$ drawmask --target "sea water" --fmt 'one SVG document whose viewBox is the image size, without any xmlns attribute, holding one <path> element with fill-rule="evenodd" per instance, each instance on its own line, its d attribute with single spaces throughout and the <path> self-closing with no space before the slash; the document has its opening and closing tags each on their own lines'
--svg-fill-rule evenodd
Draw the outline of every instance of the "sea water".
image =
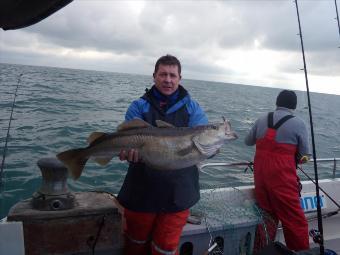
<svg viewBox="0 0 340 255">
<path fill-rule="evenodd" d="M 18 90 L 14 107 L 6 154 L 0 193 L 0 219 L 6 215 L 10 207 L 20 200 L 28 198 L 41 186 L 41 172 L 36 164 L 39 159 L 46 157 L 55 157 L 56 153 L 69 149 L 86 146 L 86 139 L 92 131 L 113 132 L 123 120 L 127 108 L 132 101 L 143 95 L 145 88 L 152 87 L 152 75 L 146 76 L 141 75 L 31 66 L 0 64 L 0 153 L 2 161 L 12 106 L 17 86 Z M 254 147 L 245 147 L 243 139 L 256 118 L 274 109 L 276 97 L 280 89 L 214 82 L 183 79 L 181 83 L 199 103 L 206 113 L 211 123 L 221 121 L 223 116 L 230 120 L 233 129 L 240 138 L 223 146 L 220 153 L 207 162 L 240 162 L 253 160 Z M 311 93 L 311 98 L 317 158 L 340 157 L 340 96 L 327 94 Z M 89 161 L 82 175 L 77 181 L 68 180 L 69 190 L 76 191 L 102 190 L 117 193 L 122 185 L 128 165 L 115 158 L 105 168 Z M 201 188 L 230 187 L 253 184 L 253 173 L 249 170 L 245 172 L 245 167 L 210 167 L 200 173 Z M 296 112 L 310 128 L 306 92 L 298 91 L 298 104 Z M 332 176 L 331 163 L 318 166 L 320 179 Z M 308 164 L 304 169 L 310 176 L 314 176 L 313 164 Z M 307 179 L 300 172 L 301 179 Z M 340 177 L 340 170 L 336 175 Z"/>
</svg>

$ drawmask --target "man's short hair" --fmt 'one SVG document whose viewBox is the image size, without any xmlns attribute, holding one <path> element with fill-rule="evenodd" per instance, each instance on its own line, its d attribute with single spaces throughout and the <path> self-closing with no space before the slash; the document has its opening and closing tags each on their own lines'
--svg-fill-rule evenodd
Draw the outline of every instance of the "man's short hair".
<svg viewBox="0 0 340 255">
<path fill-rule="evenodd" d="M 167 55 L 160 57 L 157 61 L 155 65 L 155 68 L 154 73 L 156 73 L 158 71 L 159 67 L 160 64 L 165 65 L 173 65 L 178 66 L 178 71 L 180 76 L 181 74 L 181 64 L 179 60 L 174 56 L 167 54 Z"/>
<path fill-rule="evenodd" d="M 297 103 L 297 97 L 294 91 L 290 90 L 282 90 L 277 97 L 276 104 L 279 107 L 284 107 L 290 109 L 296 109 Z"/>
</svg>

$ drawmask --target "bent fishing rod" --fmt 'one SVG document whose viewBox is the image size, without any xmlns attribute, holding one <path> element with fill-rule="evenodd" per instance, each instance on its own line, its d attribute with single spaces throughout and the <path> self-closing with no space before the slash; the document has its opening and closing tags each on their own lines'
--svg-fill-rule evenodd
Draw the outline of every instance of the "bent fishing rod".
<svg viewBox="0 0 340 255">
<path fill-rule="evenodd" d="M 215 166 L 234 167 L 246 167 L 244 171 L 246 172 L 249 168 L 252 172 L 254 163 L 250 161 L 245 161 L 243 162 L 236 162 L 232 163 L 222 162 L 217 162 L 205 163 L 198 165 L 198 168 L 203 172 L 205 172 L 201 170 L 206 167 Z M 340 211 L 340 204 L 335 201 L 324 189 L 319 186 L 319 189 L 335 204 L 338 208 Z M 298 168 L 312 183 L 316 185 L 316 184 L 312 177 L 305 172 L 302 167 L 303 166 L 297 166 L 297 170 Z M 328 159 L 320 158 L 322 159 L 317 159 L 316 161 L 331 161 L 340 160 L 340 158 Z M 314 161 L 315 160 L 312 160 L 310 161 Z"/>
<path fill-rule="evenodd" d="M 299 1 L 295 0 L 296 11 L 297 15 L 300 41 L 303 61 L 304 69 L 303 67 L 305 78 L 306 88 L 308 103 L 309 116 L 311 133 L 312 142 L 313 158 L 315 178 L 316 193 L 317 199 L 317 206 L 318 224 L 318 228 L 320 235 L 320 254 L 323 255 L 325 250 L 324 247 L 323 226 L 322 222 L 321 203 L 319 194 L 318 171 L 317 167 L 316 154 L 316 150 L 314 134 L 314 130 L 312 114 L 311 105 L 309 86 L 308 81 L 308 77 L 306 64 L 304 47 L 302 31 L 301 26 L 299 10 L 298 6 L 298 2 Z"/>
<path fill-rule="evenodd" d="M 243 167 L 245 166 L 244 172 L 246 172 L 249 168 L 253 173 L 253 167 L 254 163 L 250 161 L 246 161 L 242 162 L 235 162 L 231 163 L 225 162 L 217 162 L 205 163 L 198 165 L 199 170 L 205 173 L 202 169 L 206 167 L 214 166 L 235 167 Z M 339 203 L 335 201 L 336 200 L 330 196 L 324 189 L 319 186 L 319 188 L 324 194 L 327 197 L 335 204 L 338 209 L 327 213 L 322 215 L 323 218 L 327 218 L 335 215 L 339 213 L 340 211 L 340 205 Z M 323 162 L 334 161 L 334 168 L 335 166 L 335 162 L 340 160 L 340 158 L 321 158 L 316 160 L 319 162 L 319 161 Z M 298 168 L 314 185 L 316 184 L 312 177 L 307 174 L 302 168 L 302 166 L 297 166 L 297 170 Z M 307 221 L 314 220 L 314 216 L 313 218 L 308 218 Z M 310 161 L 314 161 L 312 158 Z"/>
<path fill-rule="evenodd" d="M 340 208 L 340 204 L 335 201 L 326 191 L 319 186 L 319 189 L 334 203 L 338 208 L 339 210 Z M 301 166 L 298 166 L 298 169 L 312 182 L 316 185 L 315 181 L 303 170 Z"/>
<path fill-rule="evenodd" d="M 14 94 L 14 98 L 12 103 L 11 110 L 8 127 L 7 129 L 7 133 L 3 150 L 3 154 L 1 166 L 0 175 L 0 187 L 3 183 L 2 179 L 3 177 L 3 172 L 5 161 L 7 150 L 8 146 L 7 145 L 9 137 L 9 133 L 10 131 L 12 118 L 15 105 L 17 94 L 19 86 L 21 83 L 21 78 L 23 74 L 21 73 L 18 78 L 17 84 L 16 87 Z"/>
<path fill-rule="evenodd" d="M 338 214 L 340 211 L 340 205 L 324 190 L 320 187 L 319 188 L 335 205 L 339 208 L 321 215 L 323 219 L 331 217 Z M 315 184 L 314 180 L 303 170 L 301 166 L 298 166 L 298 168 L 309 180 Z M 312 236 L 314 241 L 314 242 L 319 243 L 320 241 L 320 233 L 316 233 L 315 236 Z M 318 219 L 319 216 L 317 214 L 317 217 L 309 217 L 308 216 L 307 221 L 312 221 L 316 219 L 314 218 Z M 310 231 L 309 233 L 311 233 Z"/>
</svg>

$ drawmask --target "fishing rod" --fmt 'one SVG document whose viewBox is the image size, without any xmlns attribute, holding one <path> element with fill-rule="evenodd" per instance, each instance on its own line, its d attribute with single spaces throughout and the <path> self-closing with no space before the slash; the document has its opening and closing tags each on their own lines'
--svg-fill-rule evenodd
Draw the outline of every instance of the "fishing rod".
<svg viewBox="0 0 340 255">
<path fill-rule="evenodd" d="M 340 26 L 339 17 L 337 5 L 337 0 L 334 0 L 335 4 L 336 14 L 336 18 L 335 18 L 337 21 L 339 35 L 340 38 Z"/>
<path fill-rule="evenodd" d="M 232 163 L 222 162 L 217 162 L 200 164 L 199 167 L 200 169 L 211 166 L 246 166 L 247 168 L 254 169 L 252 168 L 254 164 L 254 163 L 250 161 L 247 161 L 243 162 L 236 162 Z M 337 212 L 338 211 L 340 211 L 340 204 L 335 201 L 324 189 L 319 186 L 319 189 L 335 204 L 338 208 Z M 329 161 L 335 162 L 340 160 L 340 158 L 319 158 L 321 159 L 316 159 L 317 162 L 331 162 Z M 301 166 L 297 166 L 298 169 L 314 184 L 316 184 L 314 180 L 305 172 Z M 310 161 L 312 162 L 315 160 L 311 159 Z"/>
<path fill-rule="evenodd" d="M 300 41 L 303 60 L 306 86 L 307 95 L 308 103 L 309 116 L 311 132 L 312 143 L 313 157 L 314 168 L 315 178 L 316 193 L 317 199 L 317 206 L 318 224 L 318 228 L 320 235 L 320 243 L 319 241 L 320 249 L 320 255 L 324 255 L 324 251 L 325 251 L 324 247 L 323 226 L 322 222 L 321 203 L 319 193 L 318 172 L 317 166 L 316 155 L 316 149 L 315 145 L 314 132 L 312 114 L 310 96 L 309 88 L 307 71 L 306 64 L 304 49 L 303 39 L 300 18 L 298 4 L 297 0 L 295 0 L 296 11 L 297 15 L 299 31 Z"/>
<path fill-rule="evenodd" d="M 235 162 L 231 163 L 225 162 L 214 162 L 204 163 L 198 164 L 199 169 L 211 166 L 244 166 L 251 167 L 255 164 L 251 161 L 242 161 L 240 162 Z M 339 161 L 340 161 L 340 158 L 319 158 L 315 160 L 318 162 L 333 162 L 333 176 L 336 169 L 336 162 Z M 310 158 L 308 162 L 314 162 L 314 159 Z"/>
<path fill-rule="evenodd" d="M 208 163 L 201 164 L 198 166 L 201 171 L 203 170 L 201 169 L 209 166 L 246 166 L 245 172 L 248 168 L 251 169 L 253 172 L 253 167 L 254 163 L 245 161 L 246 162 L 240 162 L 228 163 L 224 162 Z M 319 186 L 319 188 L 340 210 L 340 204 L 335 201 L 324 189 Z M 332 161 L 336 162 L 336 160 L 340 160 L 340 158 L 319 158 L 321 159 L 316 159 L 317 162 L 327 162 Z M 303 170 L 301 166 L 297 166 L 297 167 L 312 183 L 316 185 L 316 182 Z M 310 161 L 314 161 L 312 158 Z"/>
<path fill-rule="evenodd" d="M 5 161 L 7 150 L 7 145 L 9 137 L 9 133 L 10 131 L 12 118 L 15 105 L 16 97 L 17 97 L 17 93 L 19 86 L 21 83 L 21 78 L 23 74 L 21 73 L 18 78 L 18 79 L 16 87 L 14 94 L 14 98 L 12 103 L 10 116 L 9 120 L 9 124 L 7 129 L 7 133 L 5 141 L 5 145 L 4 145 L 2 161 L 1 165 L 0 176 L 0 185 L 2 185 L 3 181 L 2 182 L 3 172 Z"/>
<path fill-rule="evenodd" d="M 325 219 L 333 216 L 338 214 L 340 211 L 340 205 L 323 189 L 319 186 L 319 188 L 338 208 L 339 209 L 335 210 L 329 212 L 325 214 L 321 214 L 322 218 Z M 321 237 L 320 231 L 314 230 L 316 229 L 311 229 L 309 232 L 309 234 L 312 238 L 314 242 L 320 244 L 321 240 L 322 240 Z M 314 180 L 303 170 L 301 166 L 296 167 L 312 182 L 315 184 Z M 319 219 L 319 215 L 315 216 L 317 217 L 309 217 L 308 216 L 307 221 L 312 221 L 316 219 Z"/>
</svg>

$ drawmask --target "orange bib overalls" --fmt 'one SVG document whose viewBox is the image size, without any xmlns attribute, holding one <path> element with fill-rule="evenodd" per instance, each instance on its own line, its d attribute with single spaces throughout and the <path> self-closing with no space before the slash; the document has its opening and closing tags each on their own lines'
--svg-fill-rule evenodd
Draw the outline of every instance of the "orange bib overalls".
<svg viewBox="0 0 340 255">
<path fill-rule="evenodd" d="M 276 131 L 283 123 L 293 116 L 282 118 L 274 127 L 272 116 L 268 118 L 268 128 L 264 137 L 256 141 L 256 151 L 254 163 L 255 196 L 259 206 L 272 216 L 274 223 L 272 229 L 268 223 L 267 231 L 271 240 L 275 238 L 278 220 L 281 220 L 286 244 L 289 249 L 297 251 L 309 249 L 308 224 L 300 204 L 299 193 L 297 178 L 295 156 L 297 149 L 297 145 L 280 143 L 275 141 Z M 261 235 L 256 238 L 265 238 L 260 233 L 256 233 Z"/>
</svg>

